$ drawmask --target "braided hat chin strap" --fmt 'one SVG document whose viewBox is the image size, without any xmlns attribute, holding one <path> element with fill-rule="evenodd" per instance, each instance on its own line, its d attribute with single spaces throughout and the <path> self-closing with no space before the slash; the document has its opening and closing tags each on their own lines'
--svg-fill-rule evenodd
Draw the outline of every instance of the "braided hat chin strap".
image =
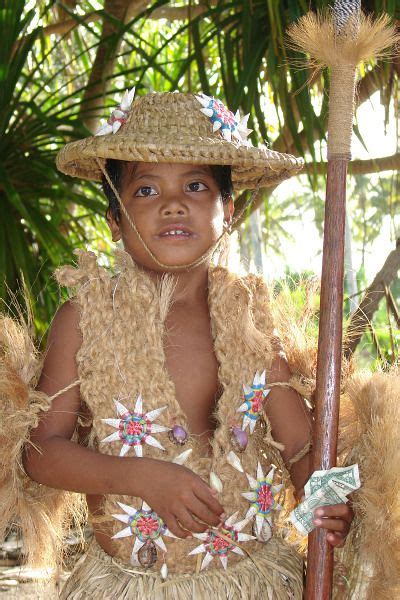
<svg viewBox="0 0 400 600">
<path fill-rule="evenodd" d="M 133 219 L 129 214 L 121 198 L 119 193 L 101 161 L 96 157 L 96 161 L 100 169 L 119 203 L 120 207 L 130 226 L 135 233 L 140 242 L 147 253 L 158 266 L 164 269 L 189 270 L 198 266 L 207 261 L 215 252 L 220 246 L 222 242 L 232 231 L 234 226 L 238 221 L 256 197 L 260 189 L 258 184 L 248 200 L 244 205 L 239 214 L 232 221 L 229 225 L 224 226 L 224 230 L 215 243 L 210 246 L 200 257 L 189 263 L 181 265 L 167 265 L 159 260 L 148 246 L 138 230 Z"/>
</svg>

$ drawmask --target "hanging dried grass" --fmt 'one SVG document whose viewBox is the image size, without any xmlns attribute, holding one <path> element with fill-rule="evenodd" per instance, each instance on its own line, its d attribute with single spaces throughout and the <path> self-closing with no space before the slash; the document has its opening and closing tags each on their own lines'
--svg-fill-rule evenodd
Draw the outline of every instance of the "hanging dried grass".
<svg viewBox="0 0 400 600">
<path fill-rule="evenodd" d="M 354 495 L 353 506 L 357 515 L 352 534 L 341 556 L 341 561 L 348 569 L 350 586 L 357 595 L 362 588 L 363 596 L 343 596 L 341 597 L 361 597 L 367 600 L 381 600 L 400 597 L 400 452 L 400 439 L 398 427 L 400 422 L 400 370 L 395 368 L 390 373 L 358 373 L 351 377 L 346 386 L 343 402 L 343 413 L 340 425 L 339 451 L 341 455 L 341 461 L 350 464 L 355 461 L 359 463 L 362 486 Z"/>
<path fill-rule="evenodd" d="M 298 600 L 302 597 L 302 575 L 301 571 L 302 561 L 299 555 L 295 555 L 278 539 L 273 539 L 254 555 L 258 566 L 248 557 L 231 566 L 229 564 L 227 570 L 211 568 L 198 574 L 173 575 L 164 582 L 158 573 L 148 571 L 143 573 L 109 556 L 93 541 L 84 560 L 76 568 L 62 590 L 60 600 L 83 600 L 87 598 L 107 599 L 111 597 L 120 599 L 141 600 L 187 600 L 209 598 L 216 600 L 257 600 L 261 597 L 277 600 L 286 600 L 290 598 Z"/>
<path fill-rule="evenodd" d="M 290 369 L 293 375 L 290 383 L 302 396 L 310 400 L 315 387 L 317 351 L 317 329 L 315 297 L 317 290 L 318 282 L 314 280 L 309 282 L 300 283 L 299 288 L 304 286 L 305 294 L 305 303 L 303 307 L 299 307 L 294 300 L 288 284 L 283 285 L 278 295 L 271 303 L 271 310 L 279 338 Z"/>
<path fill-rule="evenodd" d="M 377 59 L 391 56 L 394 52 L 390 49 L 400 41 L 400 35 L 396 33 L 395 27 L 391 23 L 390 17 L 384 14 L 375 19 L 371 16 L 362 14 L 360 16 L 358 32 L 354 33 L 356 29 L 353 20 L 349 19 L 346 28 L 337 36 L 334 21 L 330 13 L 319 13 L 309 12 L 289 27 L 287 34 L 289 47 L 297 51 L 306 53 L 310 57 L 308 65 L 317 70 L 327 67 L 337 67 L 356 66 L 361 62 L 374 58 Z"/>
<path fill-rule="evenodd" d="M 23 532 L 25 560 L 30 566 L 47 569 L 49 575 L 61 566 L 63 551 L 63 539 L 72 524 L 78 525 L 84 521 L 85 508 L 79 495 L 52 489 L 35 482 L 28 477 L 24 471 L 22 459 L 25 446 L 30 443 L 30 431 L 37 426 L 41 415 L 50 408 L 50 399 L 44 394 L 34 389 L 41 367 L 41 361 L 31 339 L 28 325 L 23 321 L 18 322 L 4 315 L 0 315 L 0 472 L 0 539 L 3 539 L 8 526 L 13 523 Z"/>
</svg>

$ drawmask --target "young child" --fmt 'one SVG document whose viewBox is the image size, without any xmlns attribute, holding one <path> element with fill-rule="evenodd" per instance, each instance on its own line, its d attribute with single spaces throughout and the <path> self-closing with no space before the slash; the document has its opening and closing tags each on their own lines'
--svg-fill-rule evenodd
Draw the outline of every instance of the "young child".
<svg viewBox="0 0 400 600">
<path fill-rule="evenodd" d="M 284 539 L 285 529 L 276 525 L 290 475 L 298 500 L 310 473 L 311 418 L 300 395 L 290 385 L 291 375 L 272 322 L 267 289 L 260 276 L 238 277 L 222 266 L 212 265 L 212 255 L 221 250 L 232 226 L 234 213 L 233 190 L 253 189 L 274 184 L 300 170 L 301 160 L 248 144 L 246 124 L 216 100 L 190 94 L 154 93 L 133 100 L 129 93 L 98 135 L 67 145 L 58 156 L 58 168 L 72 175 L 102 181 L 109 203 L 107 218 L 113 240 L 122 242 L 124 249 L 116 251 L 116 275 L 97 264 L 94 254 L 80 251 L 77 267 L 62 267 L 57 274 L 58 282 L 74 289 L 74 296 L 59 309 L 53 321 L 38 391 L 53 400 L 32 433 L 24 458 L 24 468 L 31 479 L 50 488 L 85 493 L 95 539 L 63 588 L 61 598 L 257 598 L 302 598 L 302 560 Z M 353 516 L 347 504 L 322 507 L 314 524 L 327 530 L 331 546 L 342 546 Z"/>
</svg>

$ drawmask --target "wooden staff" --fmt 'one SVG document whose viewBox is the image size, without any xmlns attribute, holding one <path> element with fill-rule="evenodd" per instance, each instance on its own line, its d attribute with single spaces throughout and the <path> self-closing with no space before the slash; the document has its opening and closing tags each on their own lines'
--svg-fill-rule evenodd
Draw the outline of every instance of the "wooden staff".
<svg viewBox="0 0 400 600">
<path fill-rule="evenodd" d="M 332 13 L 324 17 L 310 13 L 290 28 L 288 33 L 292 47 L 307 52 L 311 58 L 311 65 L 318 69 L 328 65 L 331 73 L 328 130 L 328 159 L 321 286 L 320 316 L 315 401 L 315 414 L 313 456 L 313 470 L 328 469 L 336 465 L 341 371 L 345 224 L 346 182 L 348 162 L 351 158 L 351 141 L 356 75 L 358 63 L 374 54 L 382 54 L 382 50 L 393 42 L 394 30 L 388 27 L 388 19 L 383 19 L 382 28 L 386 34 L 391 34 L 391 39 L 377 40 L 374 36 L 379 29 L 376 24 L 361 15 L 361 0 L 335 0 Z M 331 598 L 333 567 L 333 550 L 326 540 L 326 531 L 316 528 L 309 536 L 307 566 L 306 600 L 327 600 Z"/>
<path fill-rule="evenodd" d="M 321 285 L 320 313 L 315 400 L 315 416 L 313 450 L 313 470 L 328 469 L 336 465 L 340 394 L 342 347 L 342 332 L 346 196 L 346 184 L 348 163 L 351 157 L 351 137 L 353 114 L 356 68 L 351 66 L 347 69 L 341 68 L 331 68 L 331 75 L 328 129 L 328 161 L 326 191 Z M 326 531 L 317 528 L 309 535 L 307 565 L 306 594 L 307 600 L 324 600 L 331 597 L 333 570 L 333 549 L 326 540 Z M 361 6 L 361 0 L 348 3 L 349 13 L 342 13 L 344 2 L 339 0 L 334 3 L 333 14 L 336 36 L 340 35 L 340 29 L 346 27 L 349 17 L 353 19 L 356 27 Z M 346 126 L 344 130 L 339 131 L 339 125 L 344 122 Z"/>
</svg>

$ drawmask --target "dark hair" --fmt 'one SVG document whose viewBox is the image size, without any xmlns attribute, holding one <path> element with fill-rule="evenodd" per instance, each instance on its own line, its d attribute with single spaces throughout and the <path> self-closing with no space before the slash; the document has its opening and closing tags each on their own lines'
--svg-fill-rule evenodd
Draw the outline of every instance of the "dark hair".
<svg viewBox="0 0 400 600">
<path fill-rule="evenodd" d="M 231 195 L 232 197 L 233 189 L 230 165 L 210 165 L 212 175 L 220 190 L 223 202 L 227 202 Z M 122 182 L 123 178 L 125 161 L 113 159 L 107 159 L 105 165 L 105 169 L 108 175 L 119 194 L 122 189 Z M 103 173 L 102 178 L 102 187 L 109 204 L 106 212 L 110 212 L 114 220 L 118 223 L 120 219 L 120 208 L 118 200 L 115 195 Z"/>
</svg>

